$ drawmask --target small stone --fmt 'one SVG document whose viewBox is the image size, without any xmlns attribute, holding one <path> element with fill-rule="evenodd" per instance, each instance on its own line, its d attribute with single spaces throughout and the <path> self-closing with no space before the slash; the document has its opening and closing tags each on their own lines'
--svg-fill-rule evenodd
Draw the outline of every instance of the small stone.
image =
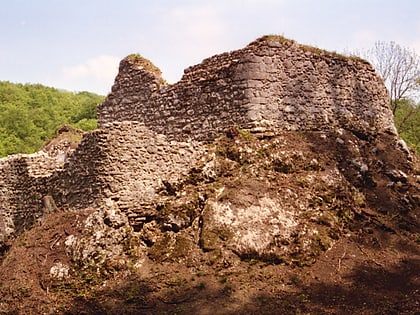
<svg viewBox="0 0 420 315">
<path fill-rule="evenodd" d="M 60 262 L 56 262 L 50 269 L 50 276 L 53 278 L 60 280 L 62 280 L 68 277 L 69 275 L 69 267 L 66 265 Z"/>
<path fill-rule="evenodd" d="M 389 178 L 395 182 L 400 182 L 405 183 L 408 181 L 408 177 L 407 176 L 403 171 L 399 170 L 392 170 L 385 173 Z"/>
<path fill-rule="evenodd" d="M 368 171 L 368 166 L 367 165 L 363 163 L 360 168 L 360 171 L 364 173 Z"/>
<path fill-rule="evenodd" d="M 344 144 L 344 140 L 340 139 L 342 138 L 337 138 L 336 141 L 337 144 L 343 145 Z"/>
<path fill-rule="evenodd" d="M 403 139 L 399 139 L 396 143 L 396 147 L 401 150 L 408 154 L 409 155 L 411 155 L 410 149 L 408 147 L 406 143 Z"/>
</svg>

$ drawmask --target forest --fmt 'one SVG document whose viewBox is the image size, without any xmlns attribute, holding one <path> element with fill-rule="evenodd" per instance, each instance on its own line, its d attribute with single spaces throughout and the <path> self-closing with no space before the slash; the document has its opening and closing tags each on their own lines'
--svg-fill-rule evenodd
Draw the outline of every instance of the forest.
<svg viewBox="0 0 420 315">
<path fill-rule="evenodd" d="M 18 153 L 32 153 L 38 150 L 46 142 L 52 138 L 59 127 L 66 124 L 85 131 L 96 129 L 97 125 L 96 112 L 96 107 L 104 100 L 103 96 L 88 92 L 79 92 L 75 93 L 37 84 L 17 84 L 5 81 L 0 81 L 0 157 Z"/>
</svg>

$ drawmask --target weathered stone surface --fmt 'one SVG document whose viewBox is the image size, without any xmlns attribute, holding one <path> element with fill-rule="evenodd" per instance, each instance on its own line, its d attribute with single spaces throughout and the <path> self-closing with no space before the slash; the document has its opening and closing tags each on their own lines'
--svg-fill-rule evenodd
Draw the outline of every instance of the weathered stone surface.
<svg viewBox="0 0 420 315">
<path fill-rule="evenodd" d="M 68 277 L 69 275 L 69 266 L 66 265 L 61 263 L 62 262 L 57 262 L 51 267 L 50 272 L 50 276 L 53 278 L 60 280 L 62 280 Z"/>
<path fill-rule="evenodd" d="M 115 207 L 110 207 L 92 212 L 89 216 L 86 221 L 84 230 L 79 237 L 72 235 L 67 236 L 65 242 L 66 250 L 73 260 L 82 264 L 103 264 L 109 260 L 122 254 L 126 248 L 132 236 L 132 230 L 128 222 L 128 218 Z"/>
<path fill-rule="evenodd" d="M 274 199 L 267 196 L 258 196 L 247 205 L 234 205 L 229 202 L 209 202 L 203 216 L 203 229 L 201 237 L 203 248 L 208 249 L 214 249 L 216 248 L 214 239 L 224 235 L 225 240 L 230 240 L 229 245 L 231 249 L 243 256 L 254 254 L 260 256 L 269 255 L 274 238 L 290 238 L 291 234 L 296 231 L 297 223 L 294 211 L 286 208 L 280 203 L 279 198 Z M 245 198 L 250 196 L 242 196 Z"/>
</svg>

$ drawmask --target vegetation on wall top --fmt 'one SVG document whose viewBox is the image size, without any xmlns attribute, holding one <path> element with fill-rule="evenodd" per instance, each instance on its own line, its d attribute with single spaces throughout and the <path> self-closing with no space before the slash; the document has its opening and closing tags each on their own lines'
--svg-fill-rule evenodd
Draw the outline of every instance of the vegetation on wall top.
<svg viewBox="0 0 420 315">
<path fill-rule="evenodd" d="M 163 75 L 162 74 L 160 69 L 154 65 L 151 61 L 146 58 L 145 58 L 139 54 L 130 54 L 124 59 L 130 62 L 132 64 L 136 66 L 142 67 L 147 70 L 159 76 Z"/>
</svg>

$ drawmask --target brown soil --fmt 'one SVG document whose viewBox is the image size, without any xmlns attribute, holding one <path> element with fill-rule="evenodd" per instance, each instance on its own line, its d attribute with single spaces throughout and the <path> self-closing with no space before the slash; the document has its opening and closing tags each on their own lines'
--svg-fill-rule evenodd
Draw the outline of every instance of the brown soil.
<svg viewBox="0 0 420 315">
<path fill-rule="evenodd" d="M 108 270 L 106 274 L 90 269 L 81 271 L 65 281 L 51 280 L 49 270 L 56 260 L 70 263 L 61 243 L 67 233 L 73 233 L 85 214 L 79 214 L 78 219 L 72 212 L 52 215 L 40 226 L 21 236 L 3 261 L 0 292 L 2 296 L 0 304 L 0 314 L 418 314 L 420 298 L 420 254 L 419 245 L 400 234 L 375 228 L 366 233 L 358 233 L 340 240 L 328 251 L 323 253 L 314 265 L 303 267 L 262 263 L 255 260 L 244 261 L 236 260 L 232 266 L 212 265 L 204 254 L 201 264 L 193 266 L 173 262 L 156 264 L 147 260 L 139 270 Z"/>
<path fill-rule="evenodd" d="M 347 142 L 353 142 L 359 148 L 356 154 L 350 146 L 341 147 L 331 135 L 331 141 L 321 141 L 319 135 L 297 135 L 288 142 L 302 148 L 304 143 L 298 141 L 304 138 L 323 164 L 338 163 L 347 180 L 362 191 L 366 199 L 364 205 L 360 205 L 331 248 L 320 253 L 314 263 L 265 262 L 254 258 L 241 258 L 225 250 L 220 258 L 217 251 L 203 251 L 196 243 L 185 257 L 181 256 L 168 260 L 153 260 L 153 254 L 138 260 L 136 265 L 121 264 L 116 260 L 99 269 L 94 264 L 79 266 L 71 260 L 65 250 L 64 241 L 68 235 L 81 235 L 85 218 L 93 209 L 77 212 L 61 212 L 50 214 L 39 224 L 17 238 L 9 250 L 2 258 L 0 270 L 0 314 L 420 314 L 420 258 L 418 214 L 419 208 L 418 200 L 411 200 L 409 208 L 401 200 L 405 195 L 418 196 L 418 165 L 416 161 L 409 163 L 399 150 L 390 150 L 391 136 L 384 135 L 376 139 L 359 139 L 353 135 L 341 136 Z M 389 171 L 375 161 L 382 160 L 390 169 L 398 169 L 410 174 L 409 182 L 397 181 L 395 189 L 389 189 L 389 178 L 383 174 Z M 58 261 L 72 266 L 69 277 L 64 280 L 53 280 L 50 275 L 50 269 Z M 370 173 L 361 178 L 350 162 L 355 155 L 363 156 L 369 163 Z M 237 160 L 239 156 L 232 156 L 232 160 Z M 289 167 L 283 163 L 277 167 Z M 235 155 L 234 149 L 227 154 Z M 373 154 L 372 147 L 378 148 Z"/>
</svg>

